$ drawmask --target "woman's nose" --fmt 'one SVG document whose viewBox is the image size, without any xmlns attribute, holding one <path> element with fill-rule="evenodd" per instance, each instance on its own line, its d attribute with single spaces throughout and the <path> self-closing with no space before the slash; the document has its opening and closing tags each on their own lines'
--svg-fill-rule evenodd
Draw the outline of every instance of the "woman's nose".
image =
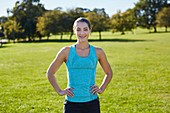
<svg viewBox="0 0 170 113">
<path fill-rule="evenodd" d="M 83 33 L 84 35 L 84 31 L 80 31 L 81 36 Z"/>
</svg>

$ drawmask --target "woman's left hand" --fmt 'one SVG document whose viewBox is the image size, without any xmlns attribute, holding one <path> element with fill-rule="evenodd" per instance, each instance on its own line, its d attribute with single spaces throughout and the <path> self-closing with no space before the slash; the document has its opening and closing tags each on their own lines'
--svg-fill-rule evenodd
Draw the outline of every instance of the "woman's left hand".
<svg viewBox="0 0 170 113">
<path fill-rule="evenodd" d="M 93 94 L 98 94 L 96 93 L 101 94 L 103 92 L 98 86 L 94 85 L 95 86 L 91 86 L 91 91 L 89 91 Z"/>
</svg>

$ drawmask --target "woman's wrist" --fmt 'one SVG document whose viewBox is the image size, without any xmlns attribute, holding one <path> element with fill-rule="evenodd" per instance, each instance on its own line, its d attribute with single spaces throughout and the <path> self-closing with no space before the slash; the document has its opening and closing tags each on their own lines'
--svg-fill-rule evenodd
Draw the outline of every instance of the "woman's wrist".
<svg viewBox="0 0 170 113">
<path fill-rule="evenodd" d="M 104 92 L 104 88 L 100 87 L 99 90 L 99 92 L 97 93 L 102 94 Z"/>
</svg>

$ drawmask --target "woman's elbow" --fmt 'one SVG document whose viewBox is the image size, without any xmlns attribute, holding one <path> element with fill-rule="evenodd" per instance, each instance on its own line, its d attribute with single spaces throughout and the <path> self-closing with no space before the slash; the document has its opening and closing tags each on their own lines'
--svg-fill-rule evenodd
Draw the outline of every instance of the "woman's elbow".
<svg viewBox="0 0 170 113">
<path fill-rule="evenodd" d="M 46 72 L 46 77 L 49 78 L 49 77 L 54 75 L 54 74 L 49 68 Z"/>
<path fill-rule="evenodd" d="M 113 75 L 113 73 L 111 69 L 107 74 L 110 78 L 111 79 Z"/>
</svg>

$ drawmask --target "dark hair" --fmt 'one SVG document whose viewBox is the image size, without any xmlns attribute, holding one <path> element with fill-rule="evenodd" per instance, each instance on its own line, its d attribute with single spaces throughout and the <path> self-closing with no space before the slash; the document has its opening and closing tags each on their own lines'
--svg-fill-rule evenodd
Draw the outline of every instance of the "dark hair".
<svg viewBox="0 0 170 113">
<path fill-rule="evenodd" d="M 78 18 L 74 21 L 73 28 L 74 30 L 75 24 L 77 24 L 79 22 L 85 22 L 88 26 L 90 30 L 91 26 L 90 23 L 86 18 L 80 17 Z"/>
</svg>

